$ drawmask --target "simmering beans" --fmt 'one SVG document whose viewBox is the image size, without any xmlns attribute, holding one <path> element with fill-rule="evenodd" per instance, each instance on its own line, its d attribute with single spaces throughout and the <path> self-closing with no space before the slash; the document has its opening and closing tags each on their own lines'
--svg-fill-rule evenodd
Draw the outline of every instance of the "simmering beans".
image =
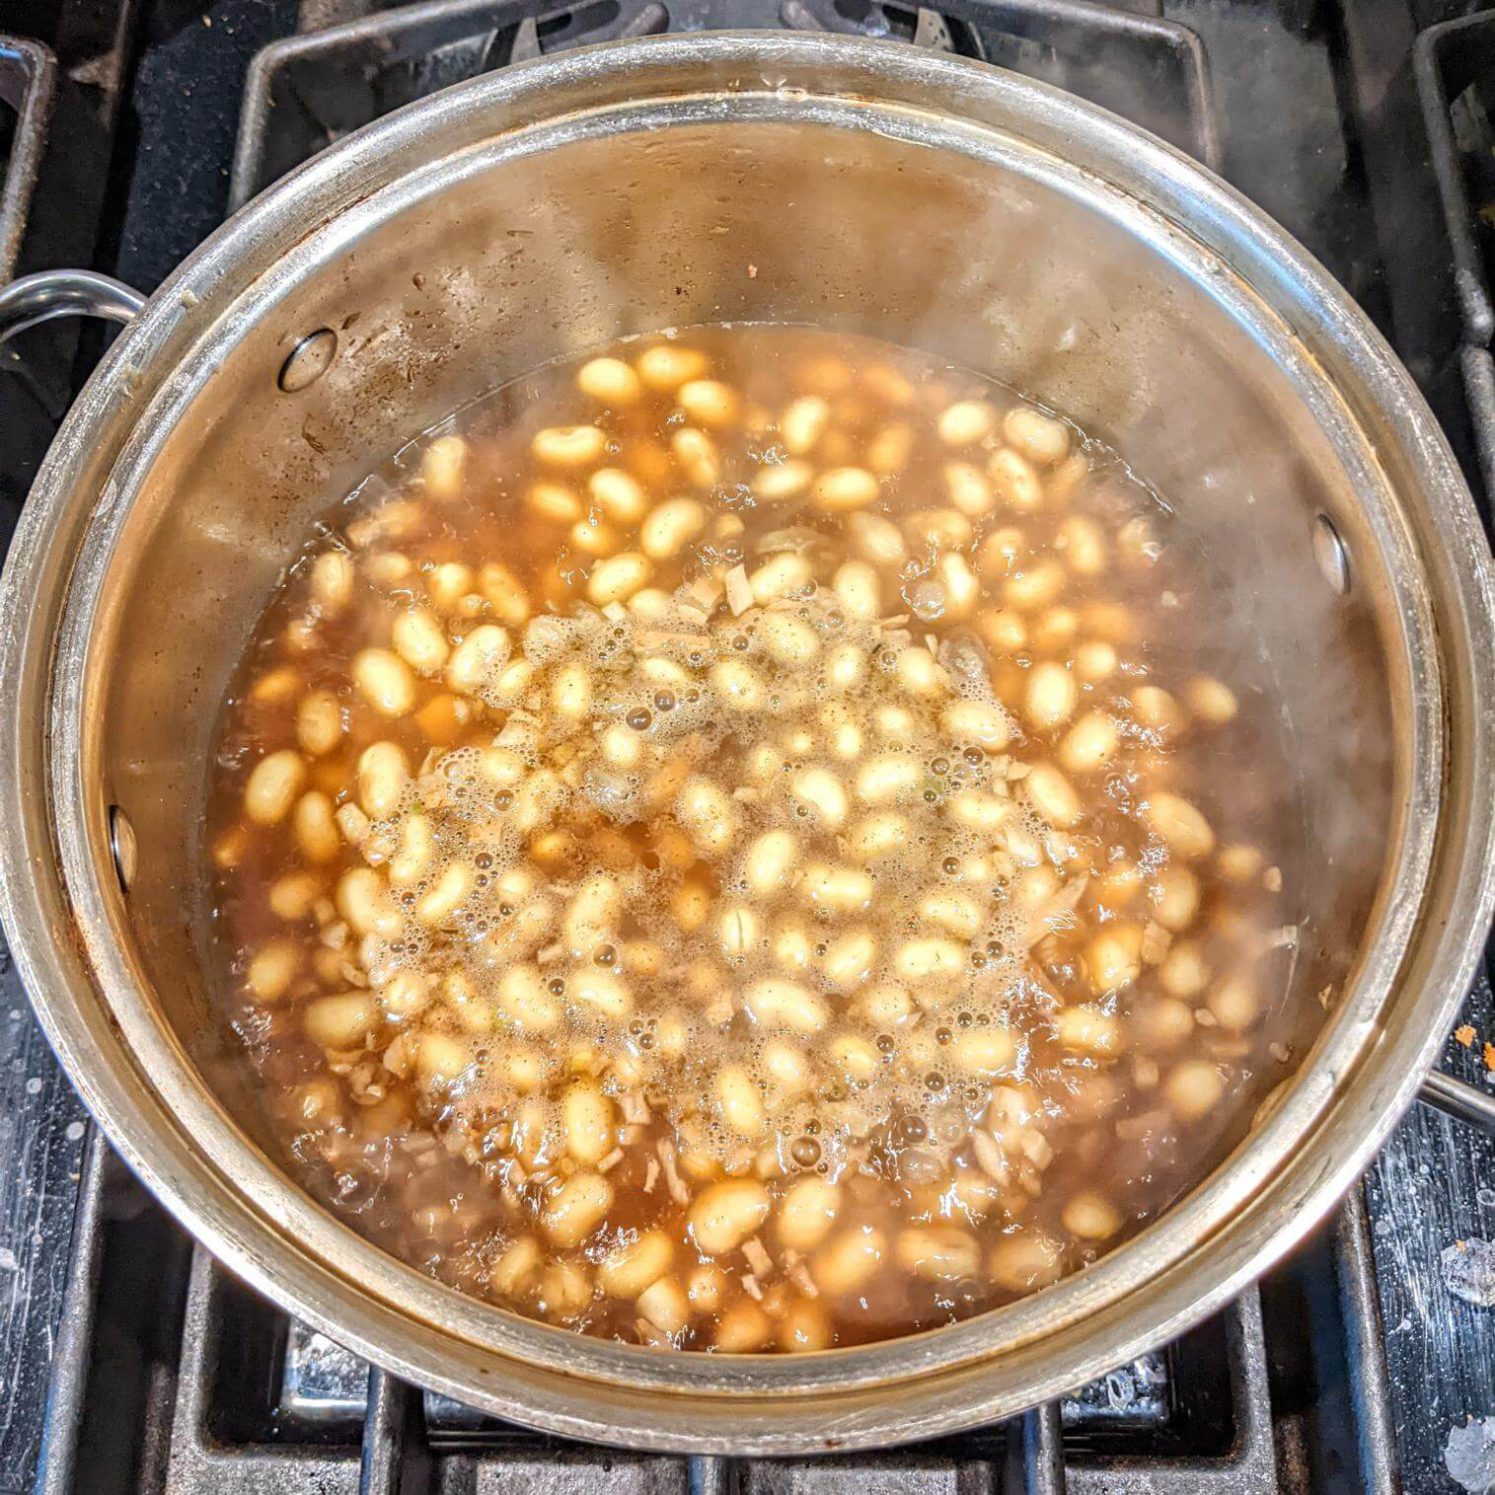
<svg viewBox="0 0 1495 1495">
<path fill-rule="evenodd" d="M 1282 797 L 1269 700 L 1215 642 L 1209 564 L 1117 457 L 1066 422 L 972 375 L 881 344 L 785 329 L 741 328 L 626 343 L 512 384 L 404 451 L 311 542 L 270 605 L 224 712 L 207 836 L 226 1000 L 290 1167 L 360 1231 L 436 1277 L 520 1313 L 635 1343 L 726 1352 L 822 1349 L 934 1327 L 1033 1291 L 1095 1259 L 1199 1179 L 1278 1078 L 1293 932 L 1283 929 Z"/>
</svg>

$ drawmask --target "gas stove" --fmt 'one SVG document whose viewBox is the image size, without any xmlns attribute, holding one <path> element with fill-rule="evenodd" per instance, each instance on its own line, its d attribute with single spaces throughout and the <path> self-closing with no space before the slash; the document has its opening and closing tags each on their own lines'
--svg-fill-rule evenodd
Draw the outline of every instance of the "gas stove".
<svg viewBox="0 0 1495 1495">
<path fill-rule="evenodd" d="M 1198 1330 L 1017 1421 L 898 1451 L 839 1459 L 770 1461 L 636 1455 L 548 1438 L 398 1382 L 285 1316 L 221 1269 L 148 1196 L 93 1129 L 46 1047 L 0 941 L 0 1492 L 257 1492 L 582 1491 L 967 1491 L 1096 1492 L 1452 1491 L 1495 1489 L 1495 1247 L 1495 1142 L 1450 1118 L 1416 1107 L 1335 1217 L 1285 1263 Z M 1419 381 L 1480 495 L 1495 488 L 1495 245 L 1495 6 L 1455 0 L 950 0 L 937 8 L 866 0 L 586 0 L 565 9 L 526 0 L 438 0 L 395 8 L 341 0 L 0 0 L 0 279 L 56 264 L 90 264 L 150 291 L 230 210 L 335 139 L 389 110 L 480 72 L 597 41 L 677 30 L 784 27 L 885 36 L 1015 69 L 1117 110 L 1221 172 L 1313 250 L 1381 326 Z M 0 543 L 3 547 L 49 435 L 103 345 L 98 330 L 56 323 L 25 334 L 0 357 Z M 1495 1011 L 1487 969 L 1443 1058 L 1447 1073 L 1488 1086 Z"/>
</svg>

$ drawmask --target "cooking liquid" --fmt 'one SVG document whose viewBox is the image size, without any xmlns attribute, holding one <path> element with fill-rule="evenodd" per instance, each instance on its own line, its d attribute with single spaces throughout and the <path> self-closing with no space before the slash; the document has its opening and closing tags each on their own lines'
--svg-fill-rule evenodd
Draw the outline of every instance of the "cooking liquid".
<svg viewBox="0 0 1495 1495">
<path fill-rule="evenodd" d="M 1279 912 L 1280 770 L 1264 692 L 1205 672 L 1227 654 L 1213 632 L 1210 566 L 1116 454 L 975 375 L 878 342 L 787 328 L 734 326 L 635 341 L 514 381 L 407 448 L 330 513 L 268 607 L 225 707 L 208 816 L 212 900 L 226 1011 L 258 1076 L 271 1128 L 309 1189 L 368 1238 L 446 1283 L 529 1315 L 628 1342 L 714 1350 L 807 1349 L 860 1343 L 940 1325 L 1010 1300 L 1091 1262 L 1199 1179 L 1289 1057 L 1273 1038 L 1293 955 Z"/>
</svg>

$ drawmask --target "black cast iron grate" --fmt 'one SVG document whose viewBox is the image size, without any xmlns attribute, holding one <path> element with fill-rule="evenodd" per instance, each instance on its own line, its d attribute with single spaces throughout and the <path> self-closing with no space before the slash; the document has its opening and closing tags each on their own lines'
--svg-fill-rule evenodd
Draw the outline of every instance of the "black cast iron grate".
<svg viewBox="0 0 1495 1495">
<path fill-rule="evenodd" d="M 519 1486 L 570 1492 L 836 1491 L 874 1481 L 902 1493 L 977 1488 L 1046 1495 L 1095 1495 L 1124 1488 L 1131 1495 L 1259 1495 L 1286 1490 L 1393 1490 L 1397 1485 L 1367 1226 L 1357 1194 L 1328 1231 L 1219 1315 L 1175 1342 L 1022 1419 L 903 1450 L 828 1459 L 769 1461 L 636 1454 L 570 1442 L 489 1417 L 386 1376 L 282 1314 L 191 1245 L 95 1134 L 85 1159 L 72 1261 L 54 1358 L 38 1495 L 289 1495 L 294 1492 L 400 1495 Z"/>
<path fill-rule="evenodd" d="M 248 75 L 230 197 L 235 207 L 351 130 L 437 89 L 503 66 L 601 41 L 681 30 L 786 28 L 874 35 L 953 52 L 1019 70 L 1127 114 L 1213 167 L 1220 165 L 1220 145 L 1206 55 L 1195 32 L 1173 22 L 1079 0 L 945 0 L 938 10 L 878 0 L 590 0 L 558 10 L 532 0 L 432 0 L 276 42 L 257 55 Z"/>
</svg>

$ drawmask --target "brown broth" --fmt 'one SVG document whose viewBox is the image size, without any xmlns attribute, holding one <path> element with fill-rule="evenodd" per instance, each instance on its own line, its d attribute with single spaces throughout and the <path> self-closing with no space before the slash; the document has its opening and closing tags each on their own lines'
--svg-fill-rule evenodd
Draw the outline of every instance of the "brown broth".
<svg viewBox="0 0 1495 1495">
<path fill-rule="evenodd" d="M 728 327 L 630 342 L 511 383 L 411 444 L 331 512 L 273 597 L 225 706 L 207 827 L 224 1014 L 241 1038 L 273 1131 L 306 1187 L 375 1243 L 459 1289 L 591 1334 L 684 1348 L 793 1349 L 862 1343 L 947 1323 L 1010 1300 L 1089 1263 L 1197 1183 L 1284 1069 L 1291 934 L 1278 930 L 1288 804 L 1270 697 L 1218 637 L 1211 565 L 1116 453 L 973 374 L 870 340 L 776 327 Z M 768 833 L 794 840 L 781 866 L 751 856 Z"/>
</svg>

